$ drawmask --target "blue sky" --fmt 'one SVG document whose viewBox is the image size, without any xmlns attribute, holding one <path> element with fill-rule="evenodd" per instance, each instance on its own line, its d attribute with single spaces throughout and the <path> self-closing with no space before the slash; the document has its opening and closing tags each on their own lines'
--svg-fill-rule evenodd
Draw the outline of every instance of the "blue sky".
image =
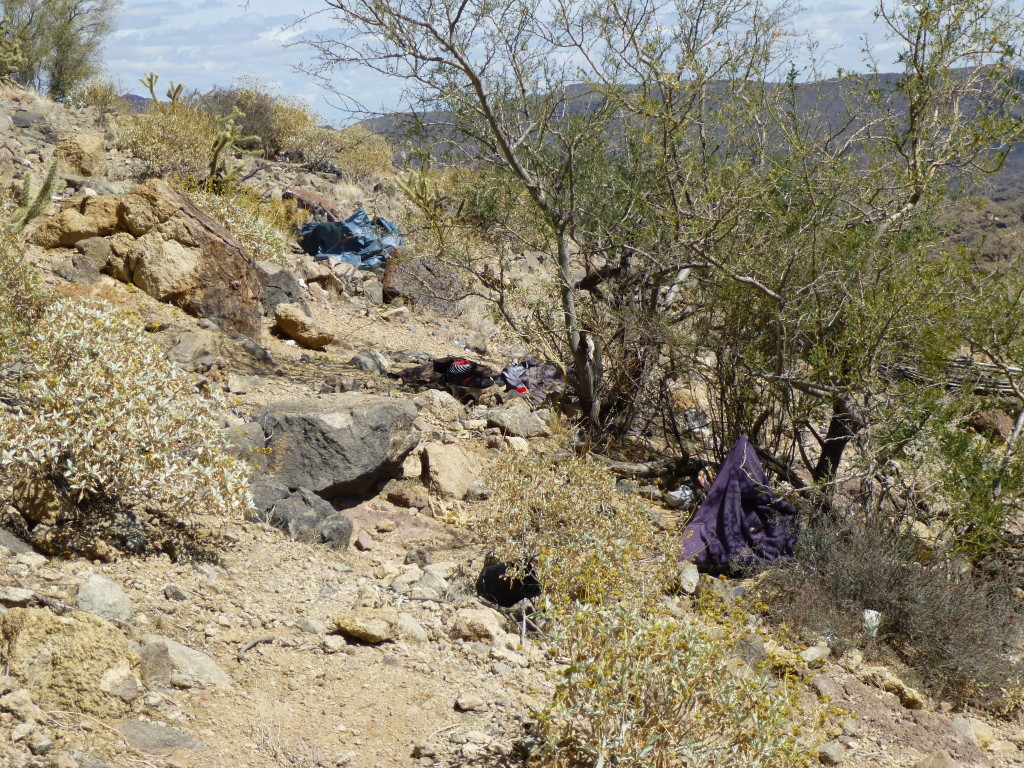
<svg viewBox="0 0 1024 768">
<path fill-rule="evenodd" d="M 145 94 L 138 78 L 152 70 L 161 76 L 158 92 L 161 96 L 169 81 L 184 82 L 190 88 L 206 90 L 215 85 L 229 86 L 234 78 L 244 75 L 255 76 L 289 95 L 306 101 L 328 121 L 339 125 L 344 119 L 335 99 L 309 77 L 294 70 L 306 52 L 300 47 L 286 48 L 283 44 L 295 38 L 299 31 L 289 26 L 303 13 L 324 7 L 316 0 L 164 0 L 124 0 L 116 31 L 106 46 L 106 69 L 122 83 L 125 91 Z M 871 31 L 874 0 L 837 0 L 833 2 L 806 0 L 796 23 L 820 43 L 835 65 L 860 70 L 860 36 Z M 352 70 L 335 75 L 333 87 L 370 107 L 395 105 L 401 85 L 370 73 Z"/>
</svg>

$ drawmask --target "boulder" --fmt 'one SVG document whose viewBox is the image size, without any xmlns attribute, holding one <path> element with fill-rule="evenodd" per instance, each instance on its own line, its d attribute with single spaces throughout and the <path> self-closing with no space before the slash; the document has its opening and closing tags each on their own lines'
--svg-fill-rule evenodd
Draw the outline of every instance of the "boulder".
<svg viewBox="0 0 1024 768">
<path fill-rule="evenodd" d="M 321 349 L 334 340 L 334 334 L 320 327 L 309 315 L 307 310 L 301 304 L 278 304 L 275 309 L 275 320 L 280 331 L 293 339 L 303 346 L 313 349 Z"/>
<path fill-rule="evenodd" d="M 368 609 L 358 609 L 333 616 L 332 622 L 336 631 L 347 638 L 371 644 L 378 644 L 396 639 L 397 633 L 395 628 L 396 618 L 389 613 L 383 613 L 372 611 Z"/>
<path fill-rule="evenodd" d="M 465 498 L 470 487 L 480 477 L 481 465 L 479 460 L 466 454 L 462 449 L 455 445 L 447 445 L 439 443 L 431 443 L 424 446 L 423 457 L 430 488 L 445 498 L 460 500 Z"/>
<path fill-rule="evenodd" d="M 231 678 L 211 657 L 204 653 L 159 635 L 147 635 L 141 653 L 143 679 L 150 685 L 164 685 L 170 684 L 185 688 L 211 686 L 221 688 L 231 687 Z"/>
<path fill-rule="evenodd" d="M 106 159 L 105 140 L 103 134 L 89 133 L 74 133 L 63 137 L 57 144 L 55 150 L 55 157 L 62 162 L 65 168 L 74 174 L 87 177 L 96 176 L 101 176 L 105 173 Z"/>
<path fill-rule="evenodd" d="M 458 311 L 458 302 L 466 293 L 459 275 L 454 268 L 433 257 L 419 257 L 404 248 L 394 248 L 386 262 L 381 284 L 383 297 L 389 301 L 399 298 L 404 299 L 418 308 L 433 311 L 442 316 L 454 316 Z"/>
<path fill-rule="evenodd" d="M 134 604 L 117 583 L 109 578 L 100 574 L 93 574 L 82 585 L 77 594 L 77 600 L 79 607 L 105 619 L 127 622 L 131 619 L 134 612 Z"/>
<path fill-rule="evenodd" d="M 117 231 L 119 224 L 118 210 L 119 202 L 117 197 L 104 195 L 91 195 L 83 198 L 71 207 L 65 209 L 55 216 L 43 221 L 32 235 L 32 242 L 45 248 L 71 247 L 79 242 L 93 237 L 111 235 Z"/>
<path fill-rule="evenodd" d="M 36 703 L 45 710 L 70 710 L 101 717 L 122 715 L 127 711 L 126 701 L 111 692 L 123 678 L 132 676 L 132 669 L 138 664 L 138 657 L 130 652 L 126 635 L 111 623 L 85 612 L 73 612 L 64 616 L 57 616 L 45 610 L 26 608 L 13 608 L 0 615 L 0 662 L 18 682 L 30 690 Z"/>
<path fill-rule="evenodd" d="M 493 409 L 487 413 L 488 426 L 500 428 L 505 434 L 525 438 L 529 438 L 550 435 L 550 430 L 541 417 L 534 413 L 526 406 L 518 402 L 514 402 L 511 406 L 501 409 Z"/>
<path fill-rule="evenodd" d="M 974 413 L 965 420 L 965 426 L 993 441 L 1007 443 L 1013 432 L 1015 425 L 1014 419 L 1003 410 L 996 408 L 991 408 Z"/>
<path fill-rule="evenodd" d="M 193 316 L 212 319 L 227 334 L 240 333 L 257 339 L 261 331 L 263 285 L 254 261 L 239 241 L 217 220 L 197 207 L 189 198 L 162 180 L 151 179 L 120 198 L 118 206 L 118 229 L 135 237 L 137 241 L 129 260 L 134 256 L 136 263 L 131 266 L 132 278 L 144 290 L 159 299 L 169 301 Z M 149 235 L 148 239 L 139 245 L 138 240 Z"/>
<path fill-rule="evenodd" d="M 505 637 L 506 633 L 502 626 L 502 616 L 495 611 L 484 608 L 476 609 L 466 608 L 458 611 L 455 616 L 455 621 L 450 632 L 452 640 L 459 639 L 472 642 L 476 641 L 491 642 Z"/>
<path fill-rule="evenodd" d="M 325 395 L 320 397 L 273 403 L 258 412 L 255 418 L 262 426 L 268 443 L 270 470 L 277 480 L 290 488 L 307 488 L 326 499 L 365 494 L 374 490 L 377 484 L 397 474 L 405 457 L 418 444 L 420 432 L 412 425 L 417 415 L 415 406 L 409 401 L 349 392 Z"/>
<path fill-rule="evenodd" d="M 151 755 L 169 755 L 180 749 L 201 749 L 202 745 L 183 733 L 165 725 L 145 720 L 129 720 L 118 724 L 117 729 L 124 738 L 130 748 Z"/>
<path fill-rule="evenodd" d="M 277 307 L 282 304 L 299 304 L 305 314 L 309 315 L 304 290 L 293 272 L 280 265 L 267 261 L 258 261 L 256 266 L 265 287 L 261 298 L 264 314 L 269 317 L 274 315 Z"/>
</svg>

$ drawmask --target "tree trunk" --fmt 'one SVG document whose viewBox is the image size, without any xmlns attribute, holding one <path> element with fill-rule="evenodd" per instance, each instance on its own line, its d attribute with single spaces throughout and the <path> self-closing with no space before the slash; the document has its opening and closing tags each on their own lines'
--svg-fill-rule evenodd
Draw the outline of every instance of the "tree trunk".
<svg viewBox="0 0 1024 768">
<path fill-rule="evenodd" d="M 558 261 L 561 283 L 561 294 L 565 325 L 574 362 L 577 391 L 583 415 L 590 427 L 595 429 L 600 423 L 600 398 L 598 392 L 602 376 L 602 358 L 600 342 L 588 332 L 581 329 L 575 303 L 575 297 L 570 279 L 570 252 L 568 232 L 563 225 L 558 232 Z"/>
<path fill-rule="evenodd" d="M 845 449 L 850 439 L 865 426 L 863 419 L 853 399 L 849 396 L 836 398 L 833 404 L 833 412 L 820 456 L 813 472 L 813 477 L 816 483 L 827 484 L 834 480 Z"/>
</svg>

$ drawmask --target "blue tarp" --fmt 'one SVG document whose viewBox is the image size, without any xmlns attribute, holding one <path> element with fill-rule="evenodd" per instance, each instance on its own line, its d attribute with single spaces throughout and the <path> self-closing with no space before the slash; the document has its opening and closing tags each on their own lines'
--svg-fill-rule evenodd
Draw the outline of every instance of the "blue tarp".
<svg viewBox="0 0 1024 768">
<path fill-rule="evenodd" d="M 371 220 L 364 209 L 360 208 L 353 215 L 341 222 L 311 222 L 300 228 L 299 241 L 304 251 L 318 260 L 333 259 L 363 269 L 371 269 L 382 264 L 394 248 L 403 245 L 403 239 L 396 224 L 380 217 Z"/>
</svg>

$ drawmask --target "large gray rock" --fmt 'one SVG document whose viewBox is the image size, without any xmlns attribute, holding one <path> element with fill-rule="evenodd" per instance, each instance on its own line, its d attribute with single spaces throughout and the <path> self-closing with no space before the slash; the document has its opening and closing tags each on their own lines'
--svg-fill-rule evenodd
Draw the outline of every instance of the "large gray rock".
<svg viewBox="0 0 1024 768">
<path fill-rule="evenodd" d="M 280 304 L 299 304 L 308 316 L 309 312 L 308 304 L 305 297 L 305 292 L 294 273 L 282 266 L 269 261 L 258 261 L 255 265 L 265 284 L 261 299 L 265 316 L 269 317 L 274 316 L 276 307 Z"/>
<path fill-rule="evenodd" d="M 501 409 L 493 409 L 487 413 L 488 426 L 497 427 L 507 434 L 520 437 L 527 438 L 550 435 L 550 430 L 542 418 L 520 403 L 515 403 L 509 407 Z"/>
<path fill-rule="evenodd" d="M 143 678 L 147 683 L 160 685 L 168 682 L 180 687 L 213 686 L 223 688 L 230 687 L 232 678 L 210 657 L 204 653 L 167 638 L 156 635 L 148 635 L 141 652 Z"/>
<path fill-rule="evenodd" d="M 278 481 L 290 488 L 308 488 L 326 499 L 365 494 L 373 490 L 376 484 L 397 474 L 405 457 L 418 443 L 420 432 L 412 425 L 417 416 L 416 407 L 408 401 L 350 392 L 271 404 L 256 414 L 256 420 L 262 425 L 270 454 L 270 470 Z"/>
<path fill-rule="evenodd" d="M 80 608 L 106 619 L 124 622 L 130 621 L 134 612 L 134 604 L 117 583 L 108 577 L 98 574 L 92 574 L 82 585 L 77 594 L 77 601 Z"/>
<path fill-rule="evenodd" d="M 183 733 L 172 728 L 149 721 L 137 720 L 128 720 L 119 724 L 117 728 L 130 747 L 141 752 L 152 754 L 169 754 L 180 749 L 200 749 L 202 745 Z"/>
</svg>

